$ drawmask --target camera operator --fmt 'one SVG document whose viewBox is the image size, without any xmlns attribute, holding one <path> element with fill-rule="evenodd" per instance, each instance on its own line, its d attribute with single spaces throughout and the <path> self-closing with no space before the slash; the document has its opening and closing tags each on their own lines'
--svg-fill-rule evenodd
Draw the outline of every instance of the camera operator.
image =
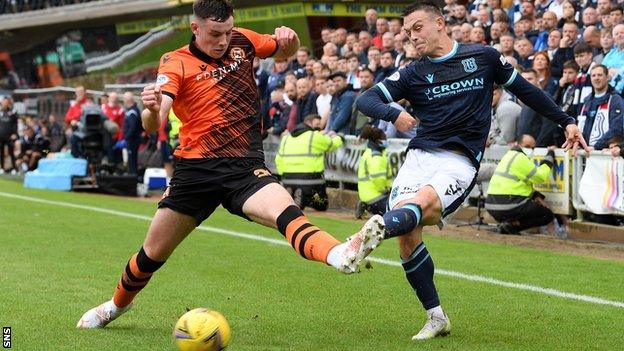
<svg viewBox="0 0 624 351">
<path fill-rule="evenodd" d="M 88 103 L 82 106 L 82 114 L 79 121 L 74 121 L 71 125 L 73 132 L 70 139 L 71 153 L 74 158 L 85 158 L 94 163 L 100 163 L 111 142 L 112 135 L 118 131 L 118 125 L 108 119 L 99 106 L 92 103 Z"/>
</svg>

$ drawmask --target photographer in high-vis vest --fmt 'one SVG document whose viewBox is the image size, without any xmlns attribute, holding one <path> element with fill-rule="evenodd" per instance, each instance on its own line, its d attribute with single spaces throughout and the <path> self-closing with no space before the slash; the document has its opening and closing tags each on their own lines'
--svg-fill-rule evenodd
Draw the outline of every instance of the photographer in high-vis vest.
<svg viewBox="0 0 624 351">
<path fill-rule="evenodd" d="M 554 147 L 549 147 L 547 154 L 538 165 L 523 152 L 522 148 L 535 148 L 535 139 L 529 135 L 523 135 L 520 144 L 511 148 L 503 157 L 496 168 L 490 181 L 485 206 L 488 212 L 500 223 L 499 230 L 503 234 L 519 234 L 520 231 L 549 224 L 554 218 L 553 212 L 545 206 L 543 194 L 533 191 L 533 184 L 545 182 L 551 173 L 555 158 Z"/>
<path fill-rule="evenodd" d="M 358 171 L 358 191 L 359 201 L 355 213 L 355 218 L 361 218 L 366 210 L 371 214 L 377 214 L 382 215 L 386 212 L 387 206 L 387 201 L 392 184 L 391 170 L 388 164 L 388 157 L 386 149 L 387 145 L 387 141 L 385 133 L 380 129 L 370 126 L 364 126 L 362 130 L 360 138 L 367 140 L 367 147 L 360 160 Z"/>
<path fill-rule="evenodd" d="M 295 202 L 302 210 L 308 206 L 320 211 L 325 211 L 328 207 L 328 199 L 324 177 L 324 162 L 325 154 L 336 150 L 344 144 L 342 137 L 332 132 L 324 135 L 321 131 L 321 116 L 314 113 L 305 117 L 303 122 L 296 126 L 292 133 L 284 135 L 281 140 L 278 152 L 275 161 L 277 170 L 284 186 L 293 196 Z"/>
</svg>

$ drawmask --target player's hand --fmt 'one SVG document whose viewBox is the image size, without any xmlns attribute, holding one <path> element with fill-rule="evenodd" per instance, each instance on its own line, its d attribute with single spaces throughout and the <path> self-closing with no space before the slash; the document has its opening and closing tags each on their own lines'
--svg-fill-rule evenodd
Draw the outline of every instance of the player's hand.
<svg viewBox="0 0 624 351">
<path fill-rule="evenodd" d="M 144 106 L 146 108 L 151 112 L 157 114 L 159 113 L 162 100 L 162 93 L 159 85 L 155 84 L 146 85 L 141 93 L 141 99 Z"/>
<path fill-rule="evenodd" d="M 288 27 L 282 26 L 275 29 L 274 39 L 275 39 L 279 47 L 283 50 L 287 49 L 290 46 L 295 43 L 298 43 L 298 37 L 296 32 L 292 29 Z"/>
<path fill-rule="evenodd" d="M 419 123 L 419 120 L 408 113 L 404 111 L 402 111 L 394 123 L 396 129 L 402 132 L 406 132 L 410 130 Z"/>
<path fill-rule="evenodd" d="M 565 132 L 566 136 L 566 140 L 562 147 L 566 151 L 571 149 L 576 153 L 577 148 L 580 146 L 587 152 L 591 151 L 586 142 L 581 132 L 576 124 L 570 124 L 566 126 Z"/>
</svg>

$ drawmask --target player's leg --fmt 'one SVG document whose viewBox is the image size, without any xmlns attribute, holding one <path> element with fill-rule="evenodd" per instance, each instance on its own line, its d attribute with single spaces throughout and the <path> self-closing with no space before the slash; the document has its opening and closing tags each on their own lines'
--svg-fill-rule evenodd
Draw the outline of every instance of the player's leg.
<svg viewBox="0 0 624 351">
<path fill-rule="evenodd" d="M 159 208 L 156 213 L 150 225 L 147 235 L 139 252 L 132 255 L 127 263 L 116 288 L 112 299 L 86 312 L 79 321 L 77 325 L 78 328 L 99 328 L 103 327 L 131 308 L 133 299 L 148 283 L 153 273 L 161 267 L 174 250 L 197 225 L 197 219 L 191 216 L 180 213 L 168 208 Z"/>
<path fill-rule="evenodd" d="M 465 157 L 447 152 L 425 152 L 414 150 L 418 152 L 410 152 L 394 183 L 389 204 L 392 209 L 384 215 L 386 226 L 386 238 L 396 236 L 398 240 L 400 254 L 406 278 L 429 316 L 426 324 L 413 340 L 429 339 L 438 336 L 447 335 L 450 331 L 450 321 L 442 309 L 434 282 L 434 263 L 422 238 L 422 229 L 424 225 L 439 224 L 443 217 L 455 211 L 473 187 L 476 174 L 476 169 Z M 415 191 L 415 195 L 410 195 Z"/>
<path fill-rule="evenodd" d="M 232 212 L 237 213 L 237 203 L 242 202 L 241 210 L 244 215 L 256 222 L 269 227 L 276 228 L 282 233 L 298 254 L 307 259 L 326 263 L 345 273 L 352 273 L 358 271 L 360 265 L 366 256 L 380 243 L 383 233 L 383 227 L 378 216 L 371 218 L 360 231 L 349 238 L 343 245 L 331 235 L 312 224 L 299 208 L 295 205 L 293 200 L 285 189 L 277 183 L 269 180 L 263 180 L 264 184 L 260 184 L 248 194 L 241 193 L 236 196 L 239 200 L 234 200 L 230 206 Z"/>
</svg>

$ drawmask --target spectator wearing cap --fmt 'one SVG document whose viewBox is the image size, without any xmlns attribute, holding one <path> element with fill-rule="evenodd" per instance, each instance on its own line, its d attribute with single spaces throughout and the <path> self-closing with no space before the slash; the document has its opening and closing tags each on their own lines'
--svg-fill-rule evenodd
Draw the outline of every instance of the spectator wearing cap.
<svg viewBox="0 0 624 351">
<path fill-rule="evenodd" d="M 347 81 L 347 75 L 343 72 L 335 72 L 328 77 L 333 83 L 334 87 L 334 91 L 331 103 L 331 107 L 327 130 L 348 135 L 356 94 L 350 88 Z"/>
</svg>

